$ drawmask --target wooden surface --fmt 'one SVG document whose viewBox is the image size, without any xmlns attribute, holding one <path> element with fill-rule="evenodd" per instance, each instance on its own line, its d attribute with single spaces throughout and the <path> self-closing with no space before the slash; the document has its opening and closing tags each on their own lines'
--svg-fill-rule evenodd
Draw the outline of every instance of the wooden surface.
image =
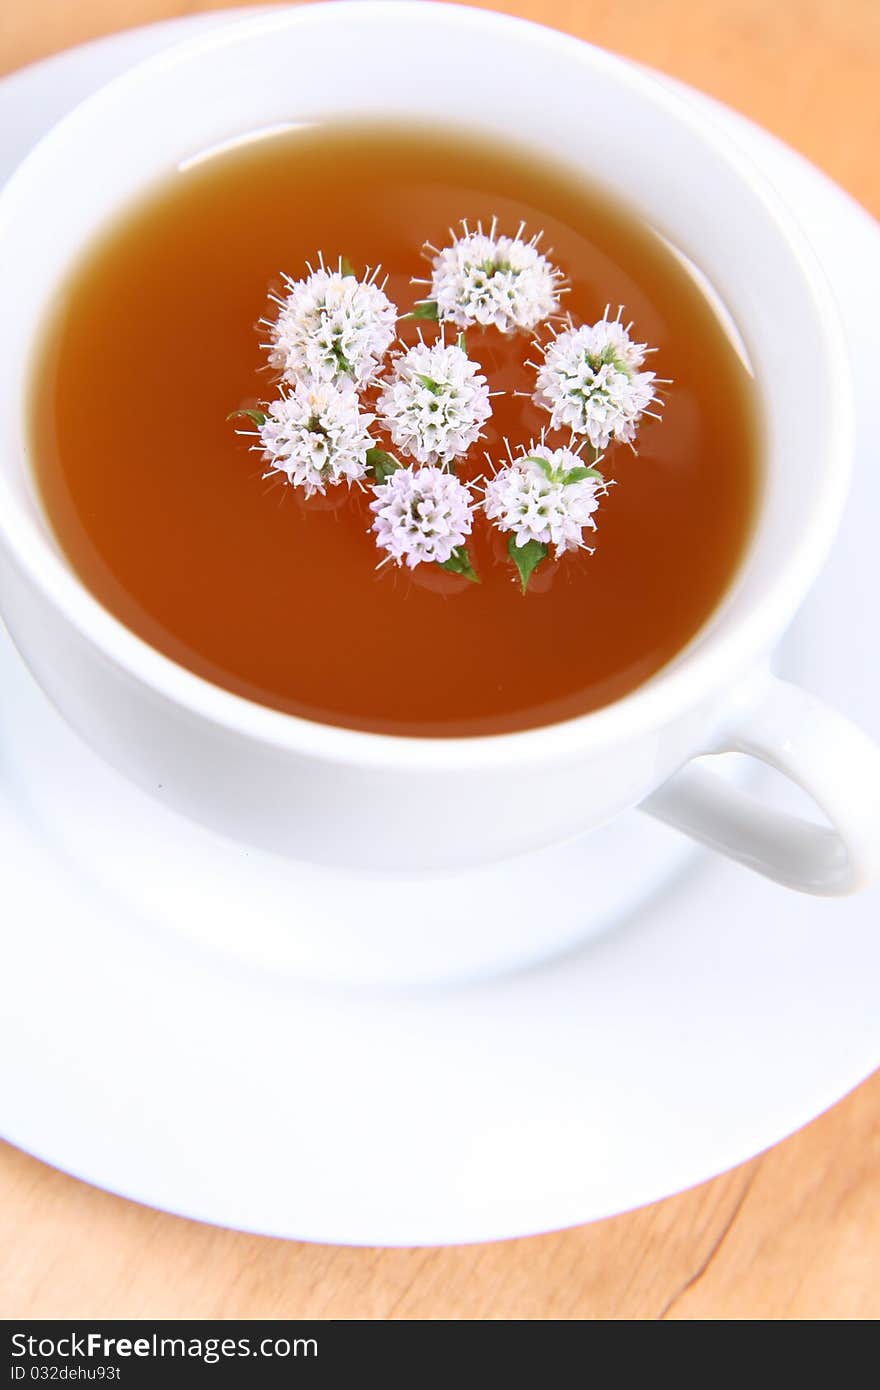
<svg viewBox="0 0 880 1390">
<path fill-rule="evenodd" d="M 0 1148 L 0 1317 L 264 1317 L 684 1319 L 880 1318 L 880 1074 L 815 1123 L 767 1154 L 709 1184 L 638 1212 L 561 1234 L 491 1245 L 428 1251 L 370 1251 L 299 1245 L 230 1233 L 155 1213 L 81 1184 L 8 1147 Z M 866 205 L 880 215 L 880 0 L 632 0 L 486 0 L 486 7 L 539 19 L 675 74 L 749 114 L 820 164 Z M 0 0 L 0 73 L 112 30 L 222 5 L 164 0 Z"/>
</svg>

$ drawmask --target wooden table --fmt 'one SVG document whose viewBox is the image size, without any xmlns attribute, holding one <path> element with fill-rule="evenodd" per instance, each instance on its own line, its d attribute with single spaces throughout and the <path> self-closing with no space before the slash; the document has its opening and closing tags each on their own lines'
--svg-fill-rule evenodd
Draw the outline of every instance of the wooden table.
<svg viewBox="0 0 880 1390">
<path fill-rule="evenodd" d="M 0 1317 L 262 1317 L 692 1319 L 880 1317 L 880 1073 L 815 1123 L 765 1155 L 709 1184 L 638 1212 L 564 1233 L 497 1244 L 435 1250 L 387 1251 L 308 1246 L 236 1234 L 160 1214 L 89 1188 L 8 1147 L 0 1148 Z M 880 214 L 880 0 L 668 0 L 484 0 L 486 7 L 539 19 L 663 69 L 717 96 L 773 130 L 832 174 L 876 214 Z M 0 73 L 110 30 L 223 6 L 216 0 L 0 0 Z"/>
</svg>

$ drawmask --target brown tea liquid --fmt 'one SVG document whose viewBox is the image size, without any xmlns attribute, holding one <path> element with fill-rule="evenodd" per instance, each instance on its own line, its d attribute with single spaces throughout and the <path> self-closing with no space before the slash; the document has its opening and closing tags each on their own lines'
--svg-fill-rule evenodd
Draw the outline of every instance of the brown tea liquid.
<svg viewBox="0 0 880 1390">
<path fill-rule="evenodd" d="M 357 125 L 297 129 L 218 154 L 175 173 L 106 233 L 72 275 L 44 340 L 33 380 L 33 443 L 37 478 L 54 531 L 80 578 L 111 612 L 159 650 L 218 685 L 275 708 L 324 722 L 396 734 L 460 735 L 507 732 L 579 715 L 626 694 L 669 661 L 709 617 L 732 578 L 749 534 L 759 478 L 753 383 L 717 317 L 683 264 L 655 233 L 569 174 L 501 146 L 447 132 Z M 408 281 L 428 272 L 419 251 L 425 239 L 441 246 L 460 219 L 492 221 L 512 236 L 522 219 L 572 281 L 563 306 L 582 321 L 595 322 L 607 303 L 624 305 L 636 339 L 658 347 L 649 366 L 674 380 L 661 421 L 644 419 L 634 453 L 612 445 L 602 469 L 617 482 L 600 506 L 594 552 L 542 564 L 523 599 L 501 535 L 478 521 L 470 547 L 480 586 L 425 564 L 414 572 L 378 565 L 366 492 L 341 488 L 307 502 L 282 482 L 262 480 L 263 464 L 227 421 L 229 411 L 275 395 L 256 323 L 282 270 L 297 278 L 320 249 L 331 263 L 343 254 L 359 269 L 380 262 L 390 273 L 387 292 L 403 314 L 420 294 Z M 549 417 L 512 391 L 532 389 L 528 340 L 471 330 L 467 348 L 498 390 L 487 439 L 458 471 L 465 479 L 485 471 L 484 446 L 498 460 L 503 436 L 527 444 Z"/>
</svg>

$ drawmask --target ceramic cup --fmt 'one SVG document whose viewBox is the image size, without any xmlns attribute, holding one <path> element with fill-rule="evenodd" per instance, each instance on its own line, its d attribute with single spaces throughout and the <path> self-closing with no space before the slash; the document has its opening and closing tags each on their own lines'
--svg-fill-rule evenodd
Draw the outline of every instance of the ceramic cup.
<svg viewBox="0 0 880 1390">
<path fill-rule="evenodd" d="M 453 5 L 363 1 L 260 14 L 187 41 L 116 80 L 64 119 L 29 156 L 0 195 L 0 255 L 4 308 L 0 326 L 0 572 L 3 617 L 24 659 L 54 704 L 95 750 L 166 805 L 226 837 L 316 865 L 429 872 L 464 869 L 591 832 L 637 804 L 685 833 L 787 885 L 827 895 L 865 886 L 880 865 L 880 753 L 863 733 L 810 695 L 769 675 L 768 658 L 822 565 L 842 511 L 851 452 L 851 407 L 844 345 L 829 292 L 799 231 L 763 180 L 705 112 L 634 65 L 532 24 Z M 700 267 L 734 321 L 754 368 L 761 406 L 765 476 L 758 525 L 735 583 L 710 621 L 671 664 L 628 697 L 586 716 L 522 733 L 463 739 L 395 738 L 325 726 L 270 710 L 219 689 L 156 652 L 118 622 L 86 590 L 61 554 L 42 511 L 29 467 L 25 404 L 35 336 L 62 279 L 86 242 L 143 188 L 184 159 L 261 128 L 344 113 L 464 125 L 567 162 L 629 204 Z M 813 797 L 829 824 L 813 823 L 773 810 L 691 761 L 724 749 L 743 751 L 782 770 Z"/>
</svg>

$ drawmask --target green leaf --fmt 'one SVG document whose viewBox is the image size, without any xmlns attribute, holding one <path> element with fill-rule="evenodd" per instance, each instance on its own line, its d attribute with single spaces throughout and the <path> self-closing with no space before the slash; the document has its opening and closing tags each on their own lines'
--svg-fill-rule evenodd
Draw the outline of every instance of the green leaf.
<svg viewBox="0 0 880 1390">
<path fill-rule="evenodd" d="M 335 359 L 340 370 L 345 373 L 351 375 L 353 372 L 352 366 L 347 359 L 338 343 L 334 343 L 332 347 L 332 352 Z"/>
<path fill-rule="evenodd" d="M 457 346 L 467 357 L 468 353 L 467 340 L 464 332 L 459 332 L 457 339 Z"/>
<path fill-rule="evenodd" d="M 588 478 L 592 478 L 604 482 L 604 477 L 597 469 L 579 465 L 570 469 L 561 476 L 553 468 L 547 459 L 537 454 L 525 455 L 525 461 L 535 462 L 542 470 L 547 478 L 552 482 L 560 481 L 565 484 L 578 482 Z"/>
<path fill-rule="evenodd" d="M 340 271 L 343 276 L 356 276 L 356 272 L 354 266 L 347 256 L 343 255 L 340 260 Z"/>
<path fill-rule="evenodd" d="M 366 462 L 368 470 L 379 484 L 384 483 L 388 477 L 401 466 L 398 460 L 391 455 L 377 447 L 371 447 L 366 454 Z"/>
<path fill-rule="evenodd" d="M 462 545 L 454 548 L 448 560 L 438 566 L 442 569 L 462 576 L 474 583 L 482 582 L 472 566 L 466 545 Z"/>
<path fill-rule="evenodd" d="M 537 455 L 526 455 L 526 461 L 532 461 L 538 464 L 548 479 L 553 480 L 553 468 L 549 461 L 544 457 Z"/>
<path fill-rule="evenodd" d="M 403 317 L 408 319 L 423 320 L 435 322 L 439 322 L 439 309 L 436 301 L 427 300 L 418 303 L 412 311 Z"/>
<path fill-rule="evenodd" d="M 259 427 L 265 424 L 267 417 L 266 413 L 258 409 L 242 409 L 234 411 L 227 415 L 226 420 L 230 421 L 237 418 L 245 417 L 251 420 L 255 425 Z"/>
<path fill-rule="evenodd" d="M 417 379 L 435 396 L 441 394 L 442 388 L 438 383 L 428 376 L 424 374 L 416 373 Z"/>
<path fill-rule="evenodd" d="M 527 592 L 530 579 L 535 569 L 547 557 L 548 549 L 544 543 L 533 540 L 529 541 L 521 547 L 516 544 L 516 537 L 511 535 L 508 542 L 508 552 L 517 568 L 520 578 L 523 595 Z"/>
<path fill-rule="evenodd" d="M 584 466 L 577 466 L 567 471 L 563 476 L 562 480 L 563 484 L 579 482 L 589 478 L 601 481 L 604 481 L 603 475 L 598 470 Z"/>
</svg>

